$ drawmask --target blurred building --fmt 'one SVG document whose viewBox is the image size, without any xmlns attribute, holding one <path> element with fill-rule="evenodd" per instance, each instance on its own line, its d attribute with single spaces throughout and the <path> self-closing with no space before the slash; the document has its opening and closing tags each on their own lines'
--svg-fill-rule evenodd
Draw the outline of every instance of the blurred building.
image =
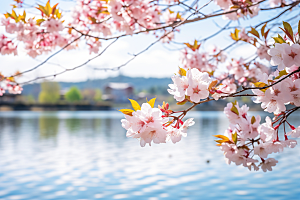
<svg viewBox="0 0 300 200">
<path fill-rule="evenodd" d="M 118 103 L 128 103 L 128 98 L 133 98 L 134 93 L 134 89 L 133 86 L 128 83 L 116 83 L 110 82 L 105 88 L 105 94 L 103 94 L 102 99 L 108 101 L 112 101 Z"/>
</svg>

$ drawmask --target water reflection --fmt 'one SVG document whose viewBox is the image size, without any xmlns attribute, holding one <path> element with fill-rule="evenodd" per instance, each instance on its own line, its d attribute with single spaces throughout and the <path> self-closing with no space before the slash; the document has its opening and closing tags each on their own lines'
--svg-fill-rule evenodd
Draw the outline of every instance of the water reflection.
<svg viewBox="0 0 300 200">
<path fill-rule="evenodd" d="M 57 135 L 59 130 L 59 124 L 60 120 L 58 118 L 52 117 L 41 116 L 39 119 L 39 134 L 41 139 L 45 139 L 56 138 Z"/>
<path fill-rule="evenodd" d="M 229 123 L 222 113 L 212 112 L 194 112 L 189 115 L 195 118 L 196 124 L 189 131 L 189 135 L 176 145 L 170 143 L 141 148 L 138 140 L 125 138 L 125 131 L 120 124 L 121 114 L 112 112 L 7 112 L 0 114 L 0 199 L 26 199 L 30 200 L 57 199 L 198 199 L 271 199 L 297 199 L 300 194 L 299 184 L 300 176 L 300 163 L 299 148 L 288 150 L 283 154 L 275 155 L 279 162 L 273 172 L 266 173 L 260 172 L 250 172 L 244 168 L 225 164 L 222 153 L 216 146 L 212 135 L 222 133 Z M 297 124 L 299 116 L 295 116 L 291 121 Z"/>
</svg>

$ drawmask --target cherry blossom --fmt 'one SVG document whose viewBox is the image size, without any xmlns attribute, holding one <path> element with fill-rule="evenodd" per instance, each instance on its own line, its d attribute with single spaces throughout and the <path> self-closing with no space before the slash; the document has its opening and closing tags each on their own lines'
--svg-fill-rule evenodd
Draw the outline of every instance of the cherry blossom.
<svg viewBox="0 0 300 200">
<path fill-rule="evenodd" d="M 271 7 L 275 7 L 281 4 L 281 3 L 285 3 L 285 1 L 283 0 L 270 0 L 269 3 Z"/>
<path fill-rule="evenodd" d="M 197 103 L 202 99 L 207 98 L 209 94 L 208 87 L 211 81 L 208 74 L 206 73 L 201 72 L 197 69 L 194 68 L 188 71 L 187 77 L 189 81 L 189 85 L 186 91 L 186 93 L 189 97 L 190 95 L 190 100 L 196 103 Z"/>
<path fill-rule="evenodd" d="M 268 158 L 267 160 L 263 161 L 261 167 L 264 172 L 268 171 L 272 171 L 272 167 L 277 166 L 275 165 L 279 162 L 273 158 Z"/>
<path fill-rule="evenodd" d="M 172 79 L 172 80 L 174 84 L 169 84 L 169 87 L 172 89 L 168 89 L 168 92 L 172 95 L 174 95 L 174 98 L 179 102 L 184 100 L 185 99 L 186 91 L 189 86 L 187 77 L 185 76 L 181 77 L 177 76 L 173 76 Z"/>
<path fill-rule="evenodd" d="M 285 53 L 284 49 L 289 46 L 289 45 L 285 43 L 281 44 L 275 43 L 275 48 L 272 48 L 268 50 L 268 54 L 272 57 L 271 58 L 270 64 L 274 66 L 278 66 L 279 71 L 280 70 L 282 70 L 286 67 L 284 63 L 283 62 L 284 55 Z"/>
<path fill-rule="evenodd" d="M 286 110 L 285 103 L 289 102 L 291 98 L 291 94 L 286 90 L 283 88 L 285 88 L 285 84 L 279 83 L 281 84 L 277 84 L 269 88 L 263 93 L 260 92 L 262 91 L 253 90 L 254 93 L 258 95 L 255 99 L 254 102 L 257 103 L 261 103 L 261 108 L 270 113 L 274 112 L 274 114 L 278 114 Z"/>
<path fill-rule="evenodd" d="M 187 137 L 187 130 L 189 126 L 192 126 L 196 123 L 193 120 L 193 118 L 189 118 L 191 119 L 186 120 L 183 124 L 179 129 L 177 128 L 171 127 L 173 126 L 168 126 L 166 130 L 167 130 L 168 134 L 168 136 L 170 139 L 174 144 L 180 141 L 182 137 Z"/>
<path fill-rule="evenodd" d="M 162 112 L 157 108 L 152 108 L 148 103 L 144 103 L 141 107 L 141 110 L 138 110 L 132 113 L 132 116 L 126 116 L 126 119 L 121 120 L 123 128 L 127 129 L 127 136 L 129 137 L 140 138 L 140 145 L 143 147 L 148 143 L 150 146 L 152 141 L 155 143 L 166 143 L 167 131 L 161 126 L 169 120 L 166 118 L 162 119 Z"/>
<path fill-rule="evenodd" d="M 61 22 L 55 19 L 51 18 L 51 19 L 45 22 L 43 22 L 43 27 L 44 27 L 47 29 L 45 30 L 51 33 L 54 32 L 58 32 L 63 30 L 64 27 L 63 26 Z"/>
<path fill-rule="evenodd" d="M 267 115 L 266 120 L 266 122 L 262 124 L 258 127 L 258 131 L 260 135 L 260 139 L 264 142 L 274 141 L 272 140 L 276 139 L 275 130 L 272 125 L 272 120 Z"/>
<path fill-rule="evenodd" d="M 269 60 L 271 59 L 271 57 L 267 52 L 269 48 L 263 45 L 261 46 L 257 49 L 257 54 L 260 59 L 264 59 Z"/>
<path fill-rule="evenodd" d="M 286 67 L 290 67 L 294 65 L 299 66 L 300 66 L 300 45 L 296 44 L 292 44 L 291 46 L 289 45 L 284 45 L 283 63 Z"/>
<path fill-rule="evenodd" d="M 294 129 L 286 134 L 294 138 L 299 138 L 300 136 L 300 126 L 296 127 L 298 128 L 293 127 L 293 128 Z"/>
</svg>

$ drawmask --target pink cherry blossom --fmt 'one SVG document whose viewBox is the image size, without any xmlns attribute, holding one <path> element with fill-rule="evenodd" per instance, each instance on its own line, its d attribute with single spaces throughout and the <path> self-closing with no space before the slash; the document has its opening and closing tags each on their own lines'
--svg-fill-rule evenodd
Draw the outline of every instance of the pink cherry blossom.
<svg viewBox="0 0 300 200">
<path fill-rule="evenodd" d="M 51 18 L 51 19 L 42 23 L 43 27 L 45 27 L 47 31 L 48 32 L 52 33 L 53 32 L 57 32 L 62 31 L 64 27 L 63 26 L 61 22 L 55 19 Z"/>
<path fill-rule="evenodd" d="M 209 95 L 208 87 L 211 81 L 212 81 L 207 73 L 200 72 L 198 69 L 192 68 L 194 69 L 189 70 L 187 74 L 188 82 L 189 80 L 189 85 L 186 92 L 187 95 L 190 96 L 190 100 L 196 103 L 197 103 L 202 99 L 207 98 Z"/>
<path fill-rule="evenodd" d="M 212 96 L 215 100 L 218 100 L 220 97 L 229 95 L 230 94 L 236 92 L 237 88 L 236 84 L 235 84 L 233 79 L 227 79 L 223 80 L 221 85 L 220 85 L 215 88 L 216 92 L 213 93 Z"/>
<path fill-rule="evenodd" d="M 261 140 L 264 142 L 269 142 L 274 140 L 275 138 L 276 140 L 275 130 L 272 125 L 272 120 L 267 115 L 266 120 L 266 122 L 262 124 L 258 127 L 258 131 L 260 135 Z"/>
<path fill-rule="evenodd" d="M 166 141 L 167 135 L 167 131 L 163 128 L 163 124 L 167 122 L 169 120 L 166 118 L 162 118 L 162 112 L 157 108 L 152 108 L 148 103 L 144 103 L 141 107 L 141 110 L 138 110 L 132 113 L 132 116 L 124 116 L 127 118 L 121 120 L 122 124 L 122 127 L 126 129 L 127 131 L 127 137 L 140 138 L 140 144 L 143 148 L 147 143 L 150 145 L 152 140 L 155 143 L 165 143 Z"/>
<path fill-rule="evenodd" d="M 298 126 L 298 127 L 291 131 L 286 134 L 294 138 L 299 138 L 300 136 L 300 126 Z"/>
<path fill-rule="evenodd" d="M 180 102 L 184 100 L 185 99 L 186 91 L 186 90 L 188 87 L 189 86 L 187 77 L 185 76 L 181 77 L 177 76 L 173 76 L 172 79 L 172 80 L 174 84 L 169 84 L 170 89 L 168 89 L 168 92 L 172 95 L 174 95 L 174 98 L 178 101 Z"/>
<path fill-rule="evenodd" d="M 262 94 L 260 96 L 256 97 L 254 102 L 257 103 L 261 103 L 261 107 L 266 111 L 270 113 L 275 112 L 273 113 L 278 114 L 286 110 L 285 103 L 289 102 L 291 98 L 291 96 L 287 90 L 285 88 L 285 84 L 281 83 L 279 83 L 269 88 L 265 91 L 264 96 L 261 92 L 255 91 L 253 89 L 254 93 Z"/>
<path fill-rule="evenodd" d="M 271 148 L 272 144 L 273 143 L 262 143 L 254 147 L 254 154 L 255 154 L 262 158 L 267 158 L 269 154 L 271 154 L 273 152 L 273 148 Z"/>
<path fill-rule="evenodd" d="M 283 59 L 285 55 L 285 51 L 284 49 L 289 47 L 289 45 L 285 43 L 281 44 L 277 43 L 275 43 L 275 48 L 272 48 L 268 50 L 268 54 L 272 57 L 271 58 L 270 64 L 273 66 L 278 66 L 279 71 L 280 70 L 282 70 L 286 67 L 283 61 Z"/>
<path fill-rule="evenodd" d="M 290 67 L 294 65 L 299 66 L 300 66 L 300 45 L 298 44 L 292 44 L 291 46 L 287 45 L 284 45 L 283 63 L 286 67 Z"/>
<path fill-rule="evenodd" d="M 257 50 L 257 54 L 260 59 L 272 60 L 271 59 L 271 57 L 267 52 L 269 48 L 267 46 L 261 45 Z"/>
<path fill-rule="evenodd" d="M 224 10 L 231 8 L 229 7 L 232 6 L 232 1 L 228 0 L 214 0 L 214 2 Z"/>
<path fill-rule="evenodd" d="M 264 172 L 268 171 L 272 171 L 272 167 L 275 166 L 277 166 L 275 165 L 279 162 L 273 158 L 268 158 L 268 159 L 262 162 L 261 168 Z"/>
<path fill-rule="evenodd" d="M 285 3 L 285 1 L 283 0 L 270 0 L 269 3 L 271 7 L 275 7 L 281 4 L 281 3 Z"/>
<path fill-rule="evenodd" d="M 150 147 L 152 141 L 157 144 L 162 143 L 166 143 L 167 133 L 167 131 L 161 127 L 159 128 L 152 128 L 148 127 L 146 130 L 140 133 L 140 143 L 141 147 L 143 147 L 148 143 Z"/>
<path fill-rule="evenodd" d="M 179 129 L 177 128 L 171 127 L 173 126 L 168 126 L 166 130 L 167 130 L 168 134 L 168 136 L 174 144 L 180 141 L 182 137 L 187 137 L 187 131 L 188 127 L 192 126 L 196 123 L 193 120 L 193 118 L 190 118 L 186 120 Z"/>
</svg>

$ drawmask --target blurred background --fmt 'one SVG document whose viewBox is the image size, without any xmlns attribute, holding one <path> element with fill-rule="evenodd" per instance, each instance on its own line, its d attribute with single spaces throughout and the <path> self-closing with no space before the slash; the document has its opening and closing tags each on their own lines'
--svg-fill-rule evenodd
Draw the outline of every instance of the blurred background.
<svg viewBox="0 0 300 200">
<path fill-rule="evenodd" d="M 145 199 L 149 200 L 168 199 L 238 199 L 300 199 L 300 146 L 293 149 L 285 149 L 284 153 L 272 155 L 280 161 L 271 172 L 253 172 L 244 167 L 226 164 L 222 153 L 215 144 L 213 135 L 223 134 L 229 123 L 222 111 L 227 101 L 210 102 L 196 107 L 192 112 L 188 113 L 187 118 L 193 117 L 196 123 L 188 132 L 188 136 L 175 145 L 171 143 L 141 147 L 138 140 L 125 137 L 126 130 L 121 127 L 121 120 L 125 116 L 116 110 L 123 108 L 130 108 L 128 98 L 134 99 L 141 103 L 157 96 L 156 106 L 164 101 L 169 102 L 172 110 L 178 109 L 174 100 L 167 92 L 168 84 L 172 83 L 171 76 L 178 71 L 181 45 L 159 43 L 137 58 L 129 65 L 117 71 L 93 70 L 94 67 L 100 68 L 115 67 L 125 63 L 133 54 L 142 50 L 157 39 L 152 35 L 136 35 L 138 36 L 121 39 L 101 57 L 84 67 L 50 79 L 44 79 L 39 82 L 25 85 L 22 94 L 4 94 L 0 99 L 0 200 L 54 200 L 127 199 Z M 42 67 L 21 77 L 22 82 L 36 77 L 56 73 L 65 68 L 74 67 L 90 58 L 88 50 L 82 49 L 61 53 Z M 175 37 L 178 43 L 188 42 L 207 37 L 229 23 L 221 18 L 185 25 Z M 33 59 L 21 53 L 17 56 L 0 56 L 0 72 L 8 76 L 18 70 L 23 71 L 34 67 L 50 55 L 45 55 Z M 205 51 L 215 43 L 222 49 L 232 42 L 228 34 L 234 29 L 228 29 L 217 37 L 202 44 Z M 247 58 L 257 50 L 251 45 L 245 45 L 235 49 L 229 49 L 228 56 Z M 235 22 L 231 25 L 246 26 L 257 23 L 275 15 L 276 11 L 271 11 L 245 22 Z M 265 118 L 266 112 L 260 112 L 260 105 L 253 104 L 250 98 L 238 98 L 240 104 L 247 103 L 250 107 L 253 115 L 260 115 Z M 69 8 L 75 5 L 74 1 L 51 1 L 51 4 L 58 3 L 66 12 L 65 16 L 68 20 Z M 11 10 L 11 1 L 0 0 L 0 14 Z M 291 123 L 299 123 L 300 114 L 296 114 L 291 117 Z M 213 12 L 220 9 L 216 6 L 207 6 L 205 12 Z M 36 2 L 45 5 L 46 1 L 29 0 L 25 2 L 34 5 Z M 190 106 L 188 103 L 179 109 Z M 288 11 L 282 19 L 288 17 Z M 0 32 L 5 30 L 0 26 Z M 103 47 L 108 43 L 103 42 Z"/>
</svg>

